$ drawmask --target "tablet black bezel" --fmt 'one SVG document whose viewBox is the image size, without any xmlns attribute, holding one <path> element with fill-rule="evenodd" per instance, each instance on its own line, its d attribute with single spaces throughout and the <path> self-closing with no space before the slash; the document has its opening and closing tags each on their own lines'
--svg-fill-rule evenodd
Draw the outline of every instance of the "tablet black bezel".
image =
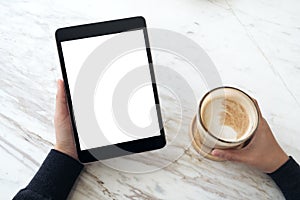
<svg viewBox="0 0 300 200">
<path fill-rule="evenodd" d="M 121 19 L 116 20 L 82 25 L 62 28 L 58 29 L 55 34 L 62 74 L 64 81 L 65 89 L 69 112 L 71 117 L 71 121 L 78 155 L 80 162 L 86 163 L 130 154 L 143 152 L 158 149 L 164 147 L 166 143 L 160 107 L 154 72 L 150 48 L 145 19 L 142 17 L 133 17 L 129 18 Z M 149 68 L 151 76 L 153 92 L 155 100 L 159 124 L 161 128 L 160 135 L 142 139 L 121 143 L 85 150 L 81 150 L 79 140 L 73 109 L 66 70 L 62 51 L 61 42 L 66 41 L 86 38 L 128 31 L 142 29 L 144 34 L 147 55 L 148 57 Z"/>
</svg>

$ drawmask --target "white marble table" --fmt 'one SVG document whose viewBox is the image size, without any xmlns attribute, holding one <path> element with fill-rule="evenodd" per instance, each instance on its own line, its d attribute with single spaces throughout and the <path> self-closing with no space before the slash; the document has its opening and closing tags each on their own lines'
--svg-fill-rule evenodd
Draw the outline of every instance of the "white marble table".
<svg viewBox="0 0 300 200">
<path fill-rule="evenodd" d="M 199 44 L 207 53 L 215 64 L 221 76 L 223 84 L 242 88 L 258 100 L 263 113 L 282 147 L 299 162 L 300 158 L 300 130 L 299 126 L 300 106 L 300 13 L 300 2 L 296 0 L 250 1 L 196 0 L 110 1 L 104 2 L 95 0 L 87 1 L 55 1 L 47 0 L 41 1 L 12 0 L 0 2 L 0 78 L 0 158 L 1 162 L 0 173 L 0 199 L 9 199 L 20 189 L 25 186 L 37 170 L 54 143 L 54 134 L 53 121 L 56 80 L 59 75 L 59 65 L 54 38 L 54 32 L 59 27 L 140 15 L 146 17 L 149 27 L 168 29 L 182 34 Z M 256 170 L 241 164 L 226 162 L 215 162 L 201 158 L 192 147 L 188 149 L 188 140 L 177 143 L 178 151 L 182 151 L 182 156 L 166 167 L 153 172 L 137 174 L 118 171 L 99 163 L 90 164 L 84 170 L 73 189 L 69 199 L 283 199 L 281 192 L 268 176 Z M 175 131 L 177 116 L 172 110 L 173 100 L 166 93 L 162 97 L 162 106 L 165 111 L 166 131 L 169 135 Z M 179 133 L 180 137 L 186 137 L 190 120 L 194 113 L 193 107 L 188 104 L 190 100 L 186 99 L 184 119 L 185 130 Z"/>
</svg>

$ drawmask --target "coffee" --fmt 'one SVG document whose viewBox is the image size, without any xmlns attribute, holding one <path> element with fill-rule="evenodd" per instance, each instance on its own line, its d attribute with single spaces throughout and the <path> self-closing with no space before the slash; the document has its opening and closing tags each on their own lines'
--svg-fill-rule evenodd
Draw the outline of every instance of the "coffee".
<svg viewBox="0 0 300 200">
<path fill-rule="evenodd" d="M 258 111 L 254 102 L 247 94 L 240 90 L 232 87 L 219 87 L 207 92 L 200 101 L 196 115 L 192 121 L 190 128 L 190 134 L 193 139 L 192 144 L 199 153 L 210 159 L 219 161 L 223 159 L 213 156 L 211 153 L 214 148 L 223 149 L 237 149 L 242 148 L 247 141 L 249 141 L 257 128 L 259 119 Z"/>
<path fill-rule="evenodd" d="M 238 140 L 243 137 L 244 134 L 247 134 L 248 128 L 249 130 L 250 120 L 249 114 L 244 105 L 240 103 L 240 98 L 233 96 L 226 96 L 224 97 L 217 97 L 207 102 L 206 105 L 203 105 L 202 115 L 203 123 L 206 129 L 219 138 L 224 140 L 233 141 Z"/>
<path fill-rule="evenodd" d="M 197 125 L 198 131 L 204 143 L 203 145 L 212 148 L 233 148 L 240 145 L 251 137 L 255 130 L 258 124 L 258 112 L 252 99 L 245 93 L 238 89 L 230 87 L 220 87 L 212 90 L 204 95 L 204 96 L 200 102 L 197 115 Z"/>
</svg>

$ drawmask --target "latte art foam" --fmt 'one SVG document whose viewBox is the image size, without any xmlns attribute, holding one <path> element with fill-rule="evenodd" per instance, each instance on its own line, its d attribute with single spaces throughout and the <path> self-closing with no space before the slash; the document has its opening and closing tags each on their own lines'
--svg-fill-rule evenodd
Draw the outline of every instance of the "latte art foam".
<svg viewBox="0 0 300 200">
<path fill-rule="evenodd" d="M 231 99 L 225 99 L 223 102 L 224 110 L 225 111 L 220 113 L 221 118 L 220 123 L 223 123 L 224 126 L 228 126 L 232 128 L 236 133 L 236 139 L 238 139 L 242 137 L 245 132 L 246 134 L 249 124 L 249 118 L 246 110 L 242 105 Z"/>
<path fill-rule="evenodd" d="M 215 98 L 211 100 L 204 106 L 202 114 L 203 121 L 204 125 L 212 134 L 221 139 L 230 140 L 234 141 L 239 139 L 243 136 L 248 132 L 250 123 L 249 114 L 246 109 L 243 105 L 239 103 L 239 100 L 234 97 L 227 97 L 225 98 Z"/>
</svg>

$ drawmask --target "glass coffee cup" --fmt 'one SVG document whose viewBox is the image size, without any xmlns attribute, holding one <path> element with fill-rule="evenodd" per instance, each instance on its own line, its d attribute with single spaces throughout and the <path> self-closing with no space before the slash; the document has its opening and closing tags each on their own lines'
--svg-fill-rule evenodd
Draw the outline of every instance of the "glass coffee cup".
<svg viewBox="0 0 300 200">
<path fill-rule="evenodd" d="M 242 147 L 251 139 L 257 128 L 259 121 L 258 111 L 252 98 L 244 92 L 236 88 L 226 86 L 217 88 L 216 88 L 206 93 L 200 101 L 195 119 L 194 119 L 191 127 L 193 134 L 194 142 L 197 146 L 196 150 L 206 157 L 211 158 L 210 152 L 215 148 L 221 149 L 240 148 Z"/>
</svg>

